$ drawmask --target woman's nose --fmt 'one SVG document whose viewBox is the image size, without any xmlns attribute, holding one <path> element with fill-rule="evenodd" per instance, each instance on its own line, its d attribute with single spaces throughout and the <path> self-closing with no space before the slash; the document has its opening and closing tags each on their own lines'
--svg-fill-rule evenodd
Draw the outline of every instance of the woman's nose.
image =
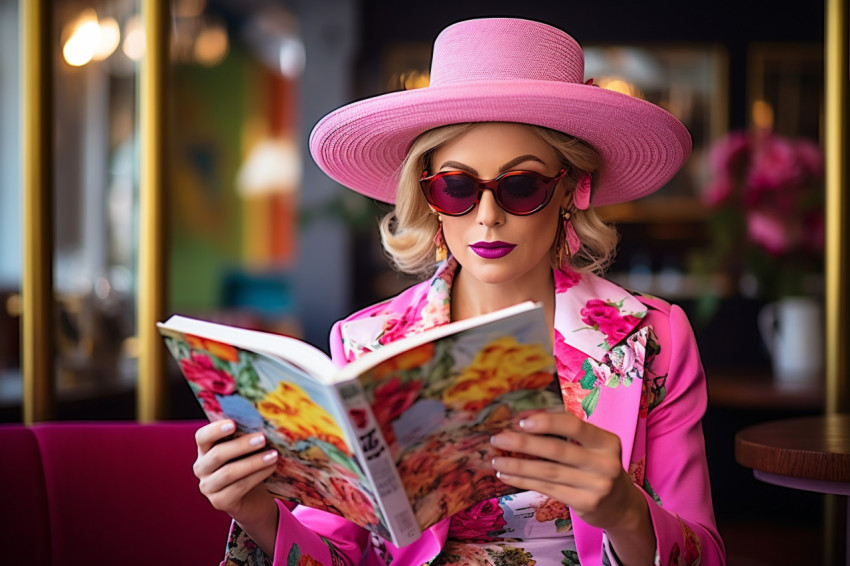
<svg viewBox="0 0 850 566">
<path fill-rule="evenodd" d="M 505 212 L 497 203 L 493 194 L 492 190 L 483 190 L 479 202 L 475 210 L 477 223 L 488 226 L 501 224 L 504 220 Z"/>
</svg>

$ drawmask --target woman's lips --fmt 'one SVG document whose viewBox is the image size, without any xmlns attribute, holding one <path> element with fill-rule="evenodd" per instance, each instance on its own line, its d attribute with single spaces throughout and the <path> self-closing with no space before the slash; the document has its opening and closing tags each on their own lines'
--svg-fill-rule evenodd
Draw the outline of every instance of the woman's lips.
<svg viewBox="0 0 850 566">
<path fill-rule="evenodd" d="M 485 259 L 497 259 L 505 256 L 511 252 L 515 247 L 516 245 L 500 241 L 488 242 L 483 241 L 470 245 L 472 251 L 479 256 Z"/>
</svg>

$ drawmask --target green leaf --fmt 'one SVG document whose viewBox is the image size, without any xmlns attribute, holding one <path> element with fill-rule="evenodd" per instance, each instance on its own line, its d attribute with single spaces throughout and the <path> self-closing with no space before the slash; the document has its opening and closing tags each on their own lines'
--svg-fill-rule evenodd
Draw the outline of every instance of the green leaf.
<svg viewBox="0 0 850 566">
<path fill-rule="evenodd" d="M 266 393 L 260 386 L 260 378 L 250 360 L 246 360 L 246 363 L 239 368 L 234 377 L 240 393 L 246 398 L 253 402 L 257 402 L 261 400 L 265 397 Z"/>
<path fill-rule="evenodd" d="M 579 557 L 577 551 L 569 550 L 562 550 L 563 559 L 561 561 L 562 566 L 580 566 Z"/>
<path fill-rule="evenodd" d="M 581 368 L 585 373 L 584 377 L 582 378 L 580 382 L 583 389 L 593 389 L 596 379 L 596 378 L 593 372 L 593 368 L 592 363 L 590 359 L 586 359 L 582 364 Z"/>
<path fill-rule="evenodd" d="M 556 532 L 563 532 L 567 531 L 572 527 L 572 523 L 571 519 L 567 518 L 566 519 L 562 518 L 557 518 L 559 519 L 555 519 Z"/>
<path fill-rule="evenodd" d="M 287 557 L 287 566 L 297 566 L 301 556 L 300 548 L 297 544 L 293 544 Z"/>
<path fill-rule="evenodd" d="M 647 494 L 660 506 L 662 506 L 661 499 L 651 486 L 648 479 L 644 479 L 642 487 Z"/>
<path fill-rule="evenodd" d="M 582 400 L 581 404 L 583 409 L 585 413 L 588 417 L 593 413 L 597 405 L 599 399 L 600 393 L 600 388 L 595 388 Z"/>
</svg>

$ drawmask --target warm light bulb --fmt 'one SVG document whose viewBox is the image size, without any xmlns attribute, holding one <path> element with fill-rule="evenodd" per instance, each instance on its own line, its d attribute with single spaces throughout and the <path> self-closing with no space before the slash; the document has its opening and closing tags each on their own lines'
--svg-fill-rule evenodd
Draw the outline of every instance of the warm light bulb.
<svg viewBox="0 0 850 566">
<path fill-rule="evenodd" d="M 229 48 L 229 41 L 226 29 L 221 25 L 210 25 L 202 30 L 195 42 L 194 47 L 194 56 L 197 62 L 205 66 L 211 67 L 222 61 L 227 55 Z"/>
<path fill-rule="evenodd" d="M 753 102 L 752 109 L 752 120 L 755 126 L 760 129 L 769 130 L 773 128 L 774 115 L 773 108 L 767 101 L 761 100 L 757 100 Z"/>
<path fill-rule="evenodd" d="M 135 61 L 141 60 L 144 55 L 146 47 L 146 43 L 143 24 L 139 15 L 135 15 L 128 20 L 125 29 L 125 37 L 122 47 L 122 51 L 131 59 Z"/>
<path fill-rule="evenodd" d="M 120 29 L 116 20 L 112 17 L 103 19 L 98 22 L 99 32 L 99 37 L 96 50 L 93 56 L 93 60 L 104 60 L 112 54 L 118 46 L 120 42 Z"/>
<path fill-rule="evenodd" d="M 100 31 L 95 10 L 88 9 L 84 11 L 68 26 L 71 30 L 68 38 L 63 47 L 63 56 L 68 64 L 72 66 L 83 66 L 92 60 L 97 50 L 100 38 Z"/>
</svg>

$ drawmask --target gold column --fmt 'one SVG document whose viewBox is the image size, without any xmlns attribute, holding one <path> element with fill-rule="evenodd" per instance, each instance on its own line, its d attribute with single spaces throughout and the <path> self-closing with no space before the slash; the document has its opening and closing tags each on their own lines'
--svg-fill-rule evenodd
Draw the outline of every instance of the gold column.
<svg viewBox="0 0 850 566">
<path fill-rule="evenodd" d="M 139 362 L 137 405 L 137 417 L 139 421 L 150 422 L 165 417 L 166 388 L 164 367 L 165 353 L 163 342 L 156 329 L 156 323 L 164 318 L 166 301 L 166 221 L 164 204 L 166 177 L 167 107 L 168 35 L 169 4 L 168 0 L 145 0 L 142 4 L 146 43 L 146 49 L 141 68 L 140 117 L 141 156 L 140 171 L 140 209 L 138 310 Z"/>
<path fill-rule="evenodd" d="M 53 269 L 52 134 L 52 66 L 51 15 L 52 3 L 45 0 L 29 0 L 20 3 L 23 42 L 22 55 L 22 126 L 23 250 L 21 339 L 22 344 L 23 396 L 23 419 L 26 424 L 54 418 L 54 372 Z"/>
<path fill-rule="evenodd" d="M 847 361 L 850 344 L 848 329 L 848 266 L 850 254 L 850 240 L 848 234 L 850 217 L 847 190 L 848 130 L 847 125 L 849 64 L 848 57 L 848 4 L 849 0 L 825 0 L 825 105 L 826 193 L 825 324 L 826 414 L 833 414 L 850 411 L 850 366 Z M 847 498 L 835 495 L 824 495 L 824 564 L 838 564 L 850 560 L 850 543 L 846 543 Z"/>
<path fill-rule="evenodd" d="M 848 256 L 850 252 L 847 181 L 848 137 L 847 119 L 848 79 L 848 0 L 827 0 L 825 19 L 825 88 L 826 210 L 825 319 L 826 414 L 850 411 L 850 380 L 848 360 L 848 317 L 850 313 L 847 294 L 850 284 L 848 280 Z"/>
</svg>

